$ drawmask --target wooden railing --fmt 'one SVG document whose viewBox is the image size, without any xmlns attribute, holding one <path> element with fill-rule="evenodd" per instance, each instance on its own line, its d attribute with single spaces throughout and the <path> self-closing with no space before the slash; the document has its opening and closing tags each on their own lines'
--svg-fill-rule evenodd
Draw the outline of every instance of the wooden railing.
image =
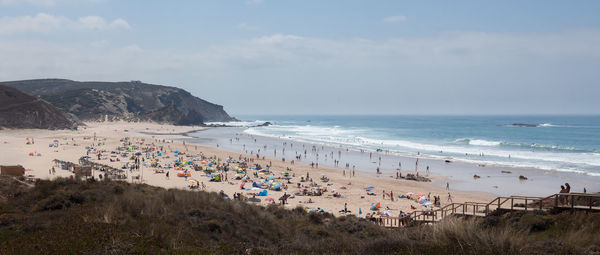
<svg viewBox="0 0 600 255">
<path fill-rule="evenodd" d="M 485 217 L 494 213 L 500 213 L 514 211 L 522 211 L 545 210 L 554 208 L 565 209 L 595 211 L 600 211 L 600 193 L 588 194 L 590 193 L 561 193 L 551 195 L 547 197 L 521 196 L 497 197 L 488 203 L 474 202 L 454 203 L 448 204 L 440 208 L 429 210 L 419 210 L 411 212 L 408 217 L 412 221 L 427 223 L 434 223 L 449 215 L 473 216 L 478 217 Z M 387 226 L 402 226 L 406 224 L 379 224 Z M 390 219 L 394 217 L 380 217 Z"/>
</svg>

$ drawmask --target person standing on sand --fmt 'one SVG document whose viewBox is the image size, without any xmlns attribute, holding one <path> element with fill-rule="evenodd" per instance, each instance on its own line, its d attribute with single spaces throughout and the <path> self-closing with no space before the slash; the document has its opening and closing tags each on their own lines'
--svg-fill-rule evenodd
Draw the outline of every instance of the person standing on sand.
<svg viewBox="0 0 600 255">
<path fill-rule="evenodd" d="M 454 201 L 452 201 L 452 197 L 450 193 L 448 193 L 448 195 L 447 202 L 453 203 L 452 202 Z"/>
<path fill-rule="evenodd" d="M 385 190 L 383 190 L 382 193 L 382 199 L 385 200 Z"/>
<path fill-rule="evenodd" d="M 168 169 L 165 175 L 167 180 L 168 178 L 169 180 L 169 172 Z"/>
<path fill-rule="evenodd" d="M 355 176 L 355 172 L 353 168 L 352 174 L 353 178 Z"/>
<path fill-rule="evenodd" d="M 449 190 L 449 183 L 447 182 L 446 186 L 446 190 Z"/>
</svg>

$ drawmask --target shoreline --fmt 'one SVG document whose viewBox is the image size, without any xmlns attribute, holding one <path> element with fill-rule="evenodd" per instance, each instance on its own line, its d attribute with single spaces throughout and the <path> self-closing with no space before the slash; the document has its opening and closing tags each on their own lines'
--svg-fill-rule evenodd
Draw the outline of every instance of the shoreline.
<svg viewBox="0 0 600 255">
<path fill-rule="evenodd" d="M 86 155 L 86 147 L 89 146 L 109 153 L 119 147 L 123 138 L 128 137 L 135 143 L 155 144 L 155 146 L 163 146 L 166 152 L 178 150 L 184 151 L 189 155 L 198 155 L 215 156 L 222 159 L 229 157 L 238 158 L 240 153 L 221 148 L 212 148 L 207 146 L 190 144 L 186 141 L 185 145 L 175 140 L 189 138 L 180 134 L 194 131 L 189 127 L 162 125 L 151 123 L 134 123 L 119 122 L 115 123 L 89 123 L 87 127 L 76 131 L 61 130 L 57 131 L 26 129 L 28 130 L 0 130 L 0 147 L 4 153 L 0 157 L 0 164 L 5 165 L 20 164 L 31 171 L 26 172 L 38 178 L 49 179 L 60 177 L 69 177 L 71 172 L 57 169 L 55 174 L 48 174 L 49 169 L 53 166 L 52 160 L 57 159 L 74 162 L 78 161 L 79 157 Z M 359 172 L 354 177 L 344 176 L 339 169 L 327 167 L 312 168 L 307 163 L 299 162 L 293 164 L 270 158 L 254 161 L 264 166 L 272 160 L 272 173 L 277 178 L 281 178 L 288 167 L 290 174 L 294 176 L 288 190 L 276 191 L 269 190 L 270 196 L 276 199 L 284 194 L 297 194 L 297 187 L 298 181 L 299 177 L 308 173 L 319 183 L 323 183 L 318 179 L 321 175 L 326 175 L 330 181 L 321 185 L 329 190 L 321 196 L 309 197 L 298 196 L 289 200 L 286 209 L 301 206 L 309 210 L 321 209 L 339 216 L 345 205 L 353 214 L 358 215 L 359 209 L 364 217 L 373 203 L 381 203 L 382 208 L 389 207 L 394 215 L 401 211 L 410 212 L 412 207 L 423 209 L 416 201 L 397 198 L 397 195 L 405 194 L 410 192 L 427 194 L 431 191 L 431 196 L 440 195 L 442 204 L 446 204 L 447 191 L 434 184 L 388 178 L 387 173 L 380 176 Z M 183 178 L 175 176 L 176 171 L 170 168 L 171 177 L 167 179 L 164 174 L 156 174 L 155 169 L 144 164 L 138 172 L 125 171 L 128 182 L 137 182 L 131 176 L 141 175 L 145 184 L 167 188 L 187 189 L 189 183 Z M 240 181 L 234 180 L 226 182 L 209 182 L 209 178 L 201 172 L 191 170 L 192 177 L 206 183 L 207 191 L 218 192 L 222 190 L 230 197 L 239 192 L 250 198 L 252 191 L 239 189 Z M 481 202 L 488 202 L 495 196 L 482 192 L 467 192 L 456 190 L 451 187 L 450 192 L 454 202 L 476 201 Z M 111 162 L 106 159 L 97 162 L 119 168 L 131 160 L 124 159 L 118 162 Z M 363 188 L 375 186 L 373 190 L 376 196 L 368 196 Z M 388 193 L 393 191 L 394 201 L 388 196 L 382 198 L 384 190 Z M 26 137 L 35 138 L 35 144 L 26 144 Z M 47 146 L 56 140 L 60 141 L 58 147 Z M 161 133 L 166 135 L 149 135 L 142 132 Z M 343 198 L 332 197 L 333 192 L 341 194 Z M 95 133 L 98 141 L 91 140 Z M 269 203 L 261 200 L 260 204 L 265 205 Z M 32 152 L 39 156 L 28 156 Z M 173 160 L 163 156 L 162 160 Z M 314 203 L 307 203 L 309 199 Z"/>
<path fill-rule="evenodd" d="M 561 184 L 568 182 L 578 191 L 584 188 L 592 192 L 600 192 L 596 187 L 600 187 L 600 177 L 585 175 L 575 172 L 567 172 L 541 169 L 532 167 L 519 167 L 491 164 L 487 164 L 483 167 L 478 164 L 457 160 L 447 164 L 444 159 L 433 157 L 420 157 L 372 151 L 373 155 L 381 156 L 384 160 L 394 160 L 396 166 L 390 166 L 382 169 L 385 174 L 394 174 L 397 168 L 398 161 L 402 161 L 402 167 L 407 161 L 412 162 L 414 168 L 414 163 L 417 158 L 424 164 L 433 165 L 431 174 L 441 178 L 453 179 L 458 184 L 462 191 L 480 191 L 501 196 L 518 195 L 535 195 L 542 196 L 557 193 Z M 199 144 L 215 147 L 217 143 L 239 153 L 243 150 L 239 144 L 244 143 L 246 153 L 255 152 L 264 145 L 268 145 L 270 150 L 275 149 L 281 153 L 282 143 L 291 143 L 301 145 L 324 147 L 328 150 L 338 152 L 341 148 L 342 154 L 347 149 L 354 156 L 353 160 L 360 161 L 369 161 L 369 157 L 365 158 L 366 153 L 361 152 L 352 147 L 345 147 L 335 143 L 327 145 L 323 143 L 315 143 L 299 141 L 286 138 L 255 135 L 244 132 L 245 127 L 238 127 L 237 132 L 218 132 L 219 129 L 206 130 L 202 132 L 197 132 L 195 137 L 202 140 Z M 329 163 L 309 155 L 309 161 L 318 161 L 339 170 L 343 167 L 335 167 Z M 236 143 L 228 144 L 231 135 L 241 139 L 236 148 Z M 358 170 L 368 174 L 364 169 L 375 169 L 372 165 L 364 164 Z M 253 145 L 253 138 L 260 138 L 259 146 Z M 525 181 L 519 179 L 522 174 L 529 179 Z M 445 182 L 437 182 L 439 187 L 443 187 Z M 416 173 L 413 169 L 406 172 Z M 475 179 L 475 175 L 482 177 Z M 503 191 L 501 185 L 505 186 Z M 189 143 L 193 141 L 185 140 Z M 511 180 L 506 178 L 515 178 Z"/>
</svg>

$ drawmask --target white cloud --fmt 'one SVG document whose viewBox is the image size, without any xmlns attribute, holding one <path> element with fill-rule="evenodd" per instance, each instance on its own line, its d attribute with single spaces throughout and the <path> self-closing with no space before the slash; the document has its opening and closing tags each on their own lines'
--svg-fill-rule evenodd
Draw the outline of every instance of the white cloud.
<svg viewBox="0 0 600 255">
<path fill-rule="evenodd" d="M 257 31 L 261 29 L 259 27 L 250 25 L 245 22 L 242 22 L 237 25 L 237 27 L 238 29 L 250 31 Z"/>
<path fill-rule="evenodd" d="M 469 32 L 454 32 L 426 38 L 399 38 L 384 40 L 371 40 L 361 39 L 337 40 L 278 34 L 205 47 L 200 51 L 148 51 L 135 44 L 123 47 L 110 47 L 106 40 L 92 42 L 82 46 L 35 41 L 12 40 L 8 39 L 0 41 L 0 56 L 4 57 L 0 65 L 0 76 L 10 80 L 16 74 L 22 74 L 18 78 L 35 77 L 45 75 L 53 77 L 76 73 L 80 77 L 93 76 L 100 70 L 108 75 L 113 73 L 126 75 L 130 70 L 144 73 L 148 70 L 164 70 L 168 68 L 178 67 L 183 71 L 211 70 L 220 69 L 224 72 L 249 66 L 253 68 L 295 68 L 301 66 L 310 66 L 316 68 L 366 67 L 373 68 L 401 68 L 405 67 L 430 69 L 512 65 L 542 62 L 548 62 L 582 58 L 600 60 L 600 30 L 587 30 L 550 34 L 527 35 Z M 129 59 L 133 54 L 137 58 Z"/>
<path fill-rule="evenodd" d="M 399 23 L 405 21 L 407 18 L 404 16 L 391 16 L 383 19 L 384 22 L 389 23 Z"/>
<path fill-rule="evenodd" d="M 202 50 L 167 49 L 161 50 L 148 50 L 142 45 L 121 45 L 113 41 L 82 44 L 45 42 L 26 39 L 0 39 L 0 76 L 4 80 L 56 77 L 80 80 L 139 80 L 185 87 L 207 99 L 221 98 L 229 110 L 237 104 L 238 111 L 273 111 L 259 106 L 248 106 L 243 97 L 229 93 L 244 86 L 254 86 L 249 95 L 260 97 L 266 94 L 289 101 L 275 103 L 305 105 L 298 101 L 310 96 L 327 102 L 327 96 L 340 94 L 345 100 L 361 101 L 365 98 L 381 98 L 369 110 L 388 109 L 390 114 L 397 109 L 413 109 L 423 98 L 453 106 L 453 99 L 480 102 L 472 98 L 496 97 L 500 105 L 504 104 L 517 112 L 519 108 L 528 109 L 530 104 L 522 98 L 542 98 L 541 94 L 555 93 L 569 101 L 577 95 L 597 94 L 599 89 L 592 84 L 600 78 L 596 67 L 600 61 L 600 30 L 582 30 L 540 34 L 521 34 L 466 32 L 451 32 L 429 37 L 411 38 L 394 38 L 382 40 L 354 39 L 328 39 L 285 34 L 279 34 L 198 47 Z M 352 110 L 363 111 L 364 104 L 341 104 L 339 108 L 331 109 L 340 112 Z M 554 100 L 562 100 L 556 95 L 536 109 L 553 112 Z M 297 93 L 297 97 L 286 97 L 278 91 Z M 467 108 L 456 107 L 454 113 L 468 112 Z M 422 108 L 424 112 L 435 112 L 440 109 Z M 515 99 L 514 95 L 523 95 Z"/>
<path fill-rule="evenodd" d="M 96 16 L 88 16 L 73 20 L 63 16 L 56 16 L 44 13 L 40 13 L 34 16 L 4 17 L 0 19 L 0 34 L 36 33 L 50 33 L 62 30 L 100 30 L 123 29 L 131 29 L 130 25 L 124 20 L 120 18 L 116 19 L 111 22 L 107 22 L 104 18 Z"/>
</svg>

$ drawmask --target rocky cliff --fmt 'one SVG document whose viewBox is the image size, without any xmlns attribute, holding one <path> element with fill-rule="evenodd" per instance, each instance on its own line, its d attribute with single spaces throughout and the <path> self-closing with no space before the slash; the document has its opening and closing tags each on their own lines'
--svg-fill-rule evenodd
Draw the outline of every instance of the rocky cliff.
<svg viewBox="0 0 600 255">
<path fill-rule="evenodd" d="M 83 121 L 123 120 L 134 121 L 152 121 L 180 125 L 196 125 L 211 121 L 230 121 L 235 120 L 224 111 L 222 106 L 211 103 L 194 96 L 182 89 L 166 86 L 147 84 L 138 81 L 126 82 L 83 82 L 61 79 L 40 79 L 31 80 L 4 82 L 2 84 L 14 87 L 42 98 L 63 111 L 73 114 Z"/>
<path fill-rule="evenodd" d="M 29 128 L 52 129 L 62 129 L 75 128 L 77 123 L 72 117 L 62 112 L 58 109 L 40 98 L 30 95 L 12 87 L 0 85 L 0 128 Z"/>
</svg>

